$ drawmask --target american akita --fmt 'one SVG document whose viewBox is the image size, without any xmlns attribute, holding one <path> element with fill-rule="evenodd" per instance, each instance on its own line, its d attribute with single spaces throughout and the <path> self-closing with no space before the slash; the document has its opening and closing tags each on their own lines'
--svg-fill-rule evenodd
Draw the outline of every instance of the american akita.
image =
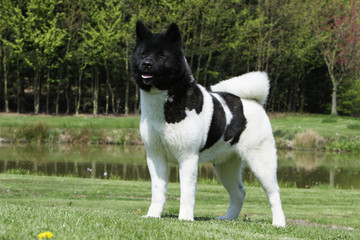
<svg viewBox="0 0 360 240">
<path fill-rule="evenodd" d="M 269 81 L 266 73 L 260 72 L 253 72 L 221 82 L 211 88 L 213 92 L 208 92 L 205 88 L 195 82 L 184 55 L 180 32 L 176 24 L 171 24 L 165 34 L 154 34 L 139 21 L 136 26 L 136 40 L 131 59 L 131 66 L 133 77 L 140 89 L 141 109 L 140 132 L 147 151 L 147 161 L 152 183 L 152 192 L 151 205 L 146 216 L 160 218 L 165 203 L 169 170 L 167 165 L 170 161 L 179 163 L 179 171 L 181 192 L 179 220 L 193 220 L 198 170 L 198 163 L 210 162 L 214 163 L 216 173 L 221 182 L 229 193 L 230 203 L 226 214 L 216 219 L 237 219 L 241 210 L 245 196 L 245 191 L 242 181 L 242 167 L 244 163 L 248 165 L 261 184 L 269 200 L 273 217 L 272 224 L 276 226 L 285 226 L 285 217 L 282 209 L 276 173 L 277 167 L 277 161 L 276 150 L 270 122 L 262 106 L 266 100 L 269 89 Z"/>
</svg>

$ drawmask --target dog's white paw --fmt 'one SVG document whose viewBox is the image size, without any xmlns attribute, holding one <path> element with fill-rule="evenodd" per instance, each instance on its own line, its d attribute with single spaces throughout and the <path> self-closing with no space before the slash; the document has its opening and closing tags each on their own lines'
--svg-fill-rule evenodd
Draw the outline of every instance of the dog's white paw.
<svg viewBox="0 0 360 240">
<path fill-rule="evenodd" d="M 284 228 L 286 226 L 286 222 L 285 219 L 281 219 L 280 221 L 273 221 L 272 225 L 279 228 Z"/>
<path fill-rule="evenodd" d="M 142 218 L 158 218 L 158 219 L 162 217 L 157 215 L 156 216 L 152 215 L 148 215 L 150 214 L 142 216 Z"/>
<path fill-rule="evenodd" d="M 180 211 L 179 216 L 179 220 L 192 221 L 194 221 L 193 213 L 190 211 Z"/>
<path fill-rule="evenodd" d="M 184 221 L 194 221 L 194 218 L 192 217 L 180 217 L 179 215 L 179 220 Z"/>
</svg>

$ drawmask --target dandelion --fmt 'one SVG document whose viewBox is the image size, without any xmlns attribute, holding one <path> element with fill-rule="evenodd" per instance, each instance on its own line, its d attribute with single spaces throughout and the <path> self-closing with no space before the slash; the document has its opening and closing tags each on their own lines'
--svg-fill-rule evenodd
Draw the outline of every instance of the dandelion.
<svg viewBox="0 0 360 240">
<path fill-rule="evenodd" d="M 104 177 L 107 177 L 108 175 L 108 173 L 106 172 L 104 172 Z"/>
<path fill-rule="evenodd" d="M 136 213 L 139 214 L 141 213 L 141 209 L 138 209 Z"/>
<path fill-rule="evenodd" d="M 50 239 L 53 235 L 53 233 L 51 232 L 44 232 L 39 234 L 38 235 L 39 239 Z"/>
</svg>

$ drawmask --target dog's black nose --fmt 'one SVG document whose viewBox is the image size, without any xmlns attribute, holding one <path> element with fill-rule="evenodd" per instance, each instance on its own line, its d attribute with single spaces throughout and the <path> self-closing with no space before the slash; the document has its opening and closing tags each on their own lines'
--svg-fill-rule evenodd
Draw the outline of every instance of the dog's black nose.
<svg viewBox="0 0 360 240">
<path fill-rule="evenodd" d="M 142 63 L 142 67 L 146 70 L 147 70 L 151 69 L 152 65 L 153 64 L 149 61 L 145 61 Z"/>
</svg>

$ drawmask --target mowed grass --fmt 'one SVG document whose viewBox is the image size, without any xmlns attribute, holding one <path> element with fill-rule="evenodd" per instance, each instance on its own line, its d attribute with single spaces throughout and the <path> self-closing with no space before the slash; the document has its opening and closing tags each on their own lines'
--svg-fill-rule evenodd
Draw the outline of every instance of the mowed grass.
<svg viewBox="0 0 360 240">
<path fill-rule="evenodd" d="M 0 127 L 18 127 L 26 125 L 31 125 L 39 123 L 43 123 L 52 128 L 66 128 L 70 129 L 74 128 L 105 129 L 133 128 L 139 128 L 139 116 L 114 117 L 106 116 L 108 117 L 97 116 L 99 117 L 89 116 L 55 116 L 37 115 L 39 116 L 31 115 L 22 115 L 10 114 L 0 116 Z"/>
<path fill-rule="evenodd" d="M 281 114 L 277 115 L 271 115 L 271 123 L 274 131 L 280 130 L 286 132 L 293 133 L 302 132 L 308 129 L 312 130 L 324 137 L 331 137 L 335 136 L 350 137 L 360 136 L 360 118 L 353 117 L 339 116 L 324 115 L 316 114 Z"/>
<path fill-rule="evenodd" d="M 336 136 L 360 136 L 360 118 L 340 116 L 336 116 L 313 114 L 270 114 L 271 118 L 271 123 L 274 131 L 279 130 L 296 133 L 311 129 L 325 137 Z M 9 115 L 5 114 L 0 116 L 0 128 L 9 127 L 19 127 L 19 126 L 35 124 L 41 122 L 52 128 L 99 128 L 103 129 L 132 128 L 139 128 L 139 116 L 113 117 L 73 116 L 49 116 L 41 115 L 37 116 L 31 115 L 19 115 L 13 114 Z"/>
<path fill-rule="evenodd" d="M 228 197 L 224 188 L 218 184 L 199 183 L 197 192 L 194 222 L 180 221 L 177 218 L 179 207 L 179 195 L 180 191 L 178 182 L 169 184 L 167 200 L 162 219 L 147 219 L 141 217 L 146 213 L 151 198 L 150 182 L 49 177 L 39 176 L 0 174 L 0 239 L 37 239 L 37 234 L 46 231 L 51 231 L 54 235 L 53 239 L 360 239 L 360 191 L 356 190 L 324 189 L 319 188 L 307 189 L 281 188 L 281 194 L 282 202 L 288 225 L 284 228 L 276 228 L 271 225 L 271 211 L 266 197 L 262 189 L 258 187 L 246 187 L 247 194 L 241 215 L 237 221 L 217 221 L 212 219 L 225 213 L 228 205 Z"/>
</svg>

